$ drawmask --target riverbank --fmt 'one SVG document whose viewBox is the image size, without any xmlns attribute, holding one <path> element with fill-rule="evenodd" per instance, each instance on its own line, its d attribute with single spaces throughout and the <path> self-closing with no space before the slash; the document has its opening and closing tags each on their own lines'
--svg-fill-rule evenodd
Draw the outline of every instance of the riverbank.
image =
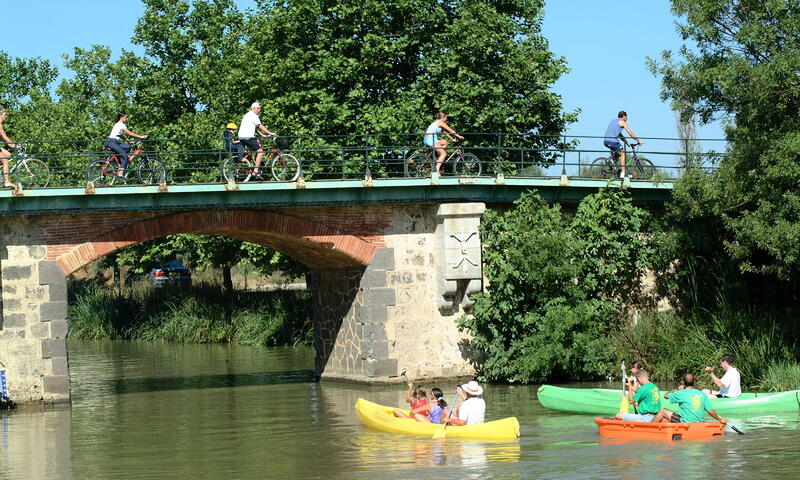
<svg viewBox="0 0 800 480">
<path fill-rule="evenodd" d="M 226 293 L 220 285 L 202 283 L 179 289 L 163 288 L 155 289 L 144 281 L 123 290 L 99 286 L 91 282 L 71 282 L 69 288 L 69 337 L 77 339 L 127 339 L 160 340 L 178 343 L 226 343 L 257 346 L 284 346 L 311 345 L 313 341 L 311 296 L 309 292 L 296 290 L 253 291 Z"/>
</svg>

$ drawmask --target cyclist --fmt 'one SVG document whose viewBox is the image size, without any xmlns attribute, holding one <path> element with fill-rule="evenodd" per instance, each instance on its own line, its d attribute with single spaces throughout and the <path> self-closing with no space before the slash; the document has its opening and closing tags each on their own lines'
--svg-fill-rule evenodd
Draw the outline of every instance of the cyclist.
<svg viewBox="0 0 800 480">
<path fill-rule="evenodd" d="M 9 188 L 15 188 L 16 186 L 9 180 L 9 161 L 11 158 L 11 153 L 0 146 L 0 161 L 2 164 L 4 187 Z M 0 108 L 0 139 L 8 145 L 12 149 L 17 149 L 18 145 L 16 144 L 9 138 L 4 129 L 3 124 L 8 115 L 5 109 Z"/>
<path fill-rule="evenodd" d="M 271 136 L 277 136 L 277 134 L 267 129 L 261 122 L 258 116 L 261 110 L 261 105 L 258 101 L 251 104 L 250 110 L 243 117 L 239 128 L 238 135 L 241 144 L 245 146 L 251 151 L 255 151 L 256 155 L 253 172 L 254 176 L 259 176 L 259 168 L 264 152 L 259 139 L 255 137 L 257 129 Z"/>
<path fill-rule="evenodd" d="M 448 117 L 445 112 L 439 111 L 434 115 L 435 119 L 428 127 L 424 136 L 424 142 L 426 146 L 434 148 L 435 152 L 438 156 L 436 160 L 436 173 L 440 174 L 441 167 L 446 157 L 446 152 L 445 148 L 449 145 L 447 141 L 439 138 L 438 135 L 444 130 L 447 137 L 452 141 L 457 141 L 448 133 L 450 133 L 463 140 L 464 137 L 456 133 L 446 122 Z"/>
<path fill-rule="evenodd" d="M 116 153 L 120 158 L 120 168 L 117 173 L 117 178 L 124 180 L 124 174 L 129 162 L 129 158 L 128 154 L 131 149 L 131 145 L 127 143 L 122 142 L 122 136 L 123 134 L 146 140 L 147 135 L 140 135 L 133 132 L 127 128 L 126 123 L 129 117 L 128 112 L 117 113 L 116 121 L 109 135 L 103 143 L 104 147 L 109 149 Z"/>
<path fill-rule="evenodd" d="M 232 123 L 228 123 L 226 126 L 226 130 L 223 134 L 223 138 L 226 151 L 231 153 L 235 153 L 237 161 L 241 161 L 243 154 L 243 146 L 241 142 L 236 138 L 234 133 L 237 128 L 236 124 Z"/>
<path fill-rule="evenodd" d="M 622 144 L 619 140 L 624 138 L 621 133 L 623 129 L 633 138 L 636 140 L 636 144 L 641 145 L 645 144 L 631 130 L 627 123 L 628 116 L 625 111 L 620 111 L 617 118 L 612 120 L 609 124 L 605 133 L 604 141 L 604 145 L 620 157 L 620 163 L 621 169 L 620 174 L 620 178 L 624 179 L 626 175 L 625 153 Z"/>
</svg>

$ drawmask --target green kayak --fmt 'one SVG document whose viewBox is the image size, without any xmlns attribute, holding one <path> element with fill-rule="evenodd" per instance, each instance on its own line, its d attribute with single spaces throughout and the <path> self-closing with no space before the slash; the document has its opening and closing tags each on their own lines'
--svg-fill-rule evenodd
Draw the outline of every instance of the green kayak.
<svg viewBox="0 0 800 480">
<path fill-rule="evenodd" d="M 599 415 L 612 415 L 618 412 L 621 398 L 621 390 L 592 388 L 587 389 L 558 387 L 549 385 L 542 385 L 538 390 L 538 400 L 545 408 L 572 413 Z M 722 416 L 746 416 L 784 412 L 800 412 L 800 391 L 793 390 L 784 392 L 770 393 L 743 393 L 739 398 L 719 398 L 711 399 L 711 403 L 715 411 Z M 665 392 L 661 391 L 662 406 L 677 411 L 677 405 L 663 399 Z"/>
</svg>

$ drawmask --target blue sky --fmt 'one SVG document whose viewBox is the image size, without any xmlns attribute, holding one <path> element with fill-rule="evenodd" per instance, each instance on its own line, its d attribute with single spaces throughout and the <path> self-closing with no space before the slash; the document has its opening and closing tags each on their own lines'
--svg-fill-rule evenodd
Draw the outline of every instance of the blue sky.
<svg viewBox="0 0 800 480">
<path fill-rule="evenodd" d="M 659 99 L 660 83 L 645 67 L 646 56 L 658 57 L 663 49 L 677 50 L 681 44 L 667 0 L 618 0 L 612 3 L 595 0 L 548 0 L 543 30 L 553 52 L 566 58 L 571 72 L 558 81 L 553 89 L 562 95 L 566 110 L 581 109 L 579 121 L 566 132 L 573 135 L 602 135 L 608 123 L 621 108 L 629 113 L 629 121 L 635 133 L 643 137 L 676 137 L 675 120 L 670 107 Z M 115 2 L 95 0 L 39 0 L 35 2 L 16 2 L 13 8 L 6 9 L 3 16 L 4 31 L 0 39 L 0 49 L 13 56 L 46 58 L 63 68 L 60 55 L 71 52 L 74 46 L 87 47 L 93 44 L 109 45 L 117 54 L 122 48 L 131 48 L 130 40 L 134 26 L 144 7 L 136 0 L 122 0 Z M 722 138 L 721 128 L 716 124 L 698 128 L 698 138 Z M 252 0 L 237 0 L 242 7 L 253 5 Z"/>
</svg>

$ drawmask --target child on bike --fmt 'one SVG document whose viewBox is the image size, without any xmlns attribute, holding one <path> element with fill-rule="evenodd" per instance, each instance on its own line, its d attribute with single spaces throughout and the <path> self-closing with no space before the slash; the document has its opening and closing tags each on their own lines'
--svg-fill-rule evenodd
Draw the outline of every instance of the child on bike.
<svg viewBox="0 0 800 480">
<path fill-rule="evenodd" d="M 9 180 L 9 161 L 11 158 L 11 153 L 0 146 L 0 161 L 2 164 L 4 187 L 9 188 L 15 188 L 16 186 Z M 10 149 L 17 149 L 18 145 L 16 144 L 9 138 L 4 129 L 3 124 L 7 117 L 7 113 L 5 109 L 0 108 L 0 139 L 7 144 Z"/>
<path fill-rule="evenodd" d="M 451 133 L 463 141 L 463 137 L 455 132 L 446 122 L 448 117 L 445 112 L 440 111 L 435 114 L 435 120 L 428 127 L 424 136 L 424 142 L 426 146 L 434 148 L 437 157 L 436 164 L 436 172 L 439 174 L 446 157 L 446 152 L 445 148 L 449 145 L 447 141 L 437 136 L 444 130 L 446 135 L 452 141 L 456 141 L 448 134 Z"/>
<path fill-rule="evenodd" d="M 232 123 L 227 123 L 225 132 L 223 134 L 223 139 L 226 151 L 236 155 L 236 160 L 241 162 L 243 155 L 243 144 L 236 138 L 236 134 L 235 132 L 237 128 L 236 124 Z"/>
</svg>

